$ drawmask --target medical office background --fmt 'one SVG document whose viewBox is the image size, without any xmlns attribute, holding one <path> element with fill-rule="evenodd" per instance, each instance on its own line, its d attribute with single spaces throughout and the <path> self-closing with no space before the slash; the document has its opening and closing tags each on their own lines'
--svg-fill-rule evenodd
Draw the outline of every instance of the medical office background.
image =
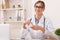
<svg viewBox="0 0 60 40">
<path fill-rule="evenodd" d="M 20 29 L 22 27 L 21 25 L 23 24 L 23 21 L 24 21 L 24 17 L 26 17 L 26 19 L 31 18 L 34 15 L 35 12 L 34 12 L 34 3 L 39 0 L 9 0 L 10 1 L 10 5 L 8 6 L 8 4 L 7 3 L 9 2 L 6 2 L 7 5 L 7 8 L 5 7 L 5 9 L 2 9 L 2 7 L 3 5 L 1 5 L 2 4 L 2 1 L 3 1 L 3 4 L 5 3 L 4 0 L 0 0 L 0 25 L 3 25 L 3 26 L 1 26 L 1 29 L 3 29 L 5 32 L 0 31 L 1 34 L 0 35 L 3 35 L 2 37 L 0 36 L 0 40 L 2 38 L 2 40 L 9 40 L 9 39 L 20 39 L 20 34 L 19 33 L 20 33 Z M 46 8 L 45 8 L 44 15 L 50 19 L 50 18 L 53 24 L 53 26 L 56 29 L 56 28 L 60 28 L 60 0 L 41 0 L 45 2 Z M 15 13 L 18 13 L 18 11 L 17 10 L 22 10 L 22 13 L 24 13 L 22 14 L 23 16 L 22 17 L 23 19 L 22 19 L 23 21 L 18 21 L 21 20 L 18 18 L 17 21 L 15 20 L 16 18 L 15 17 L 17 17 L 17 15 Z M 20 5 L 17 6 L 15 6 L 15 4 L 17 5 L 17 4 L 22 4 L 21 6 L 24 6 L 22 8 L 17 8 L 19 6 L 20 7 Z M 8 24 L 11 24 L 8 26 Z M 8 8 L 10 6 L 10 8 Z M 17 7 L 15 8 L 15 7 Z M 6 10 L 8 10 L 6 11 Z M 19 15 L 20 16 L 20 14 Z M 4 16 L 4 15 L 6 15 Z M 8 17 L 10 17 L 8 18 Z M 4 19 L 6 19 L 4 20 Z M 11 19 L 13 19 L 11 20 Z M 5 25 L 5 24 L 7 24 Z M 13 6 L 12 6 L 13 5 Z M 4 8 L 4 7 L 3 7 Z M 22 9 L 23 8 L 23 9 Z M 23 14 L 24 14 L 24 15 Z M 12 17 L 11 17 L 12 16 Z M 5 17 L 5 18 L 4 17 Z M 9 28 L 9 29 L 8 29 Z M 3 35 L 4 34 L 4 35 Z"/>
</svg>

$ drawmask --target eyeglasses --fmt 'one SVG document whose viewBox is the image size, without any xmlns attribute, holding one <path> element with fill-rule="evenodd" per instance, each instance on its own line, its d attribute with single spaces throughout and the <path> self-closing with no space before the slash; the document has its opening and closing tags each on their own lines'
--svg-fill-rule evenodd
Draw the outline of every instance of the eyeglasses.
<svg viewBox="0 0 60 40">
<path fill-rule="evenodd" d="M 40 6 L 39 6 L 35 6 L 35 8 L 44 8 Z"/>
</svg>

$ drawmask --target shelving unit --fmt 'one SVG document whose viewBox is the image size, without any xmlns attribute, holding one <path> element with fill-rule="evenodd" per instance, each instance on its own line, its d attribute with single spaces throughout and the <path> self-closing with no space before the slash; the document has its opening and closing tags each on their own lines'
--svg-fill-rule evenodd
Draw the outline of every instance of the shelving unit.
<svg viewBox="0 0 60 40">
<path fill-rule="evenodd" d="M 25 9 L 19 8 L 15 8 L 13 9 L 1 9 L 1 22 L 4 24 L 10 24 L 10 35 L 11 39 L 18 39 L 20 34 L 19 35 L 20 29 L 21 28 L 22 28 L 24 20 L 25 20 Z"/>
<path fill-rule="evenodd" d="M 25 20 L 25 16 L 23 15 L 25 15 L 24 11 L 25 13 L 24 9 L 13 9 L 15 10 L 11 9 L 3 9 L 3 15 L 2 13 L 4 21 L 24 21 Z"/>
<path fill-rule="evenodd" d="M 24 20 L 26 20 L 26 14 L 27 16 L 26 11 L 26 7 L 25 9 L 26 3 L 25 5 L 26 1 L 27 0 L 12 0 L 14 1 L 10 0 L 3 0 L 5 1 L 5 5 L 4 3 L 2 9 L 0 9 L 0 24 L 9 24 L 10 26 L 10 39 L 20 39 L 20 29 L 22 28 Z M 7 2 L 8 2 L 8 3 L 7 4 Z"/>
</svg>

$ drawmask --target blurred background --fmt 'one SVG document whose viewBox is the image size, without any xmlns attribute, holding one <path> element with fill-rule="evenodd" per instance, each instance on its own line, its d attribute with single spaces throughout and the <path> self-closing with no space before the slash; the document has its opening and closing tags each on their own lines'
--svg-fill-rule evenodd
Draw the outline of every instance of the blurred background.
<svg viewBox="0 0 60 40">
<path fill-rule="evenodd" d="M 5 30 L 7 32 L 7 34 L 5 34 L 5 31 L 4 33 L 6 38 L 7 37 L 6 39 L 3 39 L 3 37 L 2 37 L 2 40 L 8 40 L 7 38 L 9 37 L 9 40 L 11 39 L 11 40 L 19 40 L 20 39 L 20 36 L 21 34 L 20 34 L 20 30 L 22 28 L 24 20 L 28 19 L 28 18 L 31 18 L 34 15 L 35 12 L 34 12 L 34 3 L 39 0 L 0 0 L 0 25 L 2 25 L 2 24 L 5 25 L 5 26 L 3 26 L 3 29 L 2 26 L 0 26 L 2 28 L 2 31 L 0 31 L 0 32 L 2 32 L 2 35 L 3 35 L 3 32 L 2 31 L 4 30 L 5 27 L 7 28 L 7 30 Z M 60 28 L 60 0 L 41 0 L 45 2 L 46 7 L 44 12 L 45 17 L 47 17 L 50 18 L 53 24 L 53 27 L 56 29 L 58 28 Z M 10 25 L 8 26 L 8 24 Z M 7 25 L 7 27 L 6 26 Z M 8 31 L 8 30 L 10 30 Z M 5 24 L 6 24 L 6 25 Z M 6 36 L 7 35 L 7 36 Z M 0 39 L 1 40 L 1 39 Z"/>
</svg>

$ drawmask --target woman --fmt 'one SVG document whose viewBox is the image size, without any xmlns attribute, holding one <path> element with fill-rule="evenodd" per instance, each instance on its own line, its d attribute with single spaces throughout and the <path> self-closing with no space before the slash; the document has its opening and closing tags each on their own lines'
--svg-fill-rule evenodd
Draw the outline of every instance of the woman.
<svg viewBox="0 0 60 40">
<path fill-rule="evenodd" d="M 37 1 L 34 6 L 35 10 L 35 15 L 31 18 L 27 20 L 24 22 L 24 27 L 23 25 L 24 29 L 27 29 L 30 33 L 32 39 L 35 40 L 43 40 L 44 36 L 44 35 L 46 32 L 47 30 L 50 34 L 51 31 L 52 34 L 53 30 L 54 32 L 52 24 L 50 20 L 48 18 L 44 17 L 43 13 L 45 9 L 45 3 L 42 1 Z M 50 36 L 52 35 L 48 35 Z M 22 39 L 24 39 L 23 37 Z M 26 32 L 26 31 L 25 30 L 25 32 Z"/>
</svg>

